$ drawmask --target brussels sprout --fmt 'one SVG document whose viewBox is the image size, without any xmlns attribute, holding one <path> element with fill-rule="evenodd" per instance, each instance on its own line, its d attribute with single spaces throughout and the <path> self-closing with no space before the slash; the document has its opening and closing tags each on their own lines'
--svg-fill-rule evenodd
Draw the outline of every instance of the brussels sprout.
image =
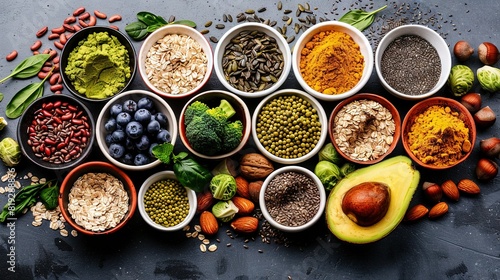
<svg viewBox="0 0 500 280">
<path fill-rule="evenodd" d="M 233 219 L 236 214 L 239 210 L 234 203 L 230 200 L 226 201 L 220 201 L 215 204 L 212 208 L 212 212 L 216 218 L 217 218 L 223 222 L 228 222 Z"/>
<path fill-rule="evenodd" d="M 340 164 L 343 160 L 343 159 L 336 149 L 332 143 L 328 143 L 318 152 L 319 161 L 323 161 L 324 160 L 329 161 L 335 164 Z"/>
<path fill-rule="evenodd" d="M 451 68 L 450 74 L 447 81 L 452 91 L 455 96 L 460 96 L 464 95 L 472 88 L 474 81 L 474 74 L 472 70 L 468 66 L 464 65 L 456 65 Z"/>
<path fill-rule="evenodd" d="M 355 164 L 350 162 L 345 162 L 340 168 L 340 172 L 342 177 L 344 177 L 348 175 L 349 173 L 353 172 L 356 168 Z"/>
<path fill-rule="evenodd" d="M 0 117 L 0 131 L 4 129 L 8 124 L 6 120 L 4 119 L 6 118 Z"/>
<path fill-rule="evenodd" d="M 214 198 L 221 200 L 228 200 L 232 198 L 236 193 L 237 185 L 234 177 L 228 174 L 221 173 L 213 177 L 210 182 L 210 189 Z"/>
<path fill-rule="evenodd" d="M 21 159 L 21 150 L 19 144 L 13 139 L 9 137 L 3 139 L 0 143 L 0 157 L 6 166 L 11 167 L 18 165 Z"/>
<path fill-rule="evenodd" d="M 340 170 L 337 165 L 329 161 L 323 160 L 317 163 L 314 170 L 315 175 L 319 178 L 323 185 L 325 189 L 325 190 L 330 191 L 337 183 L 342 177 L 340 171 Z"/>
<path fill-rule="evenodd" d="M 500 91 L 500 69 L 491 66 L 485 65 L 477 70 L 477 74 L 478 80 L 482 88 L 487 91 L 491 92 L 495 92 Z"/>
</svg>

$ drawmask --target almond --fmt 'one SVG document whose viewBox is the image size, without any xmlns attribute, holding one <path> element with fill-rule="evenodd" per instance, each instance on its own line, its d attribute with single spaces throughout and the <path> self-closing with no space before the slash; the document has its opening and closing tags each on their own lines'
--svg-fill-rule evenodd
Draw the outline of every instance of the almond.
<svg viewBox="0 0 500 280">
<path fill-rule="evenodd" d="M 473 195 L 478 194 L 480 193 L 480 189 L 478 185 L 476 183 L 469 179 L 463 179 L 458 182 L 457 187 L 459 190 L 467 194 L 471 194 Z"/>
<path fill-rule="evenodd" d="M 240 217 L 236 219 L 231 222 L 231 226 L 236 232 L 243 233 L 252 233 L 257 231 L 259 222 L 257 218 L 249 216 L 244 216 L 246 217 Z"/>
<path fill-rule="evenodd" d="M 237 194 L 242 197 L 249 199 L 250 199 L 249 187 L 249 183 L 246 179 L 241 176 L 236 176 L 235 179 L 237 187 Z"/>
<path fill-rule="evenodd" d="M 203 211 L 200 215 L 200 224 L 201 230 L 204 234 L 209 235 L 213 235 L 217 233 L 219 228 L 219 226 L 216 217 L 209 211 Z"/>
<path fill-rule="evenodd" d="M 259 202 L 259 198 L 261 187 L 262 189 L 263 181 L 258 181 L 250 182 L 249 185 L 249 192 L 251 200 L 255 203 L 257 203 Z"/>
<path fill-rule="evenodd" d="M 248 215 L 252 213 L 254 209 L 254 203 L 248 199 L 243 197 L 236 196 L 231 199 L 235 205 L 238 209 L 238 214 L 242 215 L 243 216 Z"/>
<path fill-rule="evenodd" d="M 412 222 L 420 219 L 426 215 L 429 211 L 429 209 L 423 205 L 421 204 L 417 204 L 408 210 L 406 214 L 405 213 L 404 221 L 408 222 Z"/>
<path fill-rule="evenodd" d="M 200 213 L 206 210 L 207 210 L 214 204 L 215 200 L 213 197 L 212 193 L 210 191 L 206 191 L 202 193 L 199 193 L 197 196 L 197 213 Z"/>
<path fill-rule="evenodd" d="M 448 212 L 448 204 L 445 202 L 439 202 L 431 208 L 428 214 L 429 218 L 432 219 L 436 219 L 442 216 Z"/>
<path fill-rule="evenodd" d="M 450 199 L 454 201 L 458 201 L 460 196 L 459 191 L 456 184 L 451 180 L 447 180 L 441 184 L 441 187 L 444 194 Z"/>
</svg>

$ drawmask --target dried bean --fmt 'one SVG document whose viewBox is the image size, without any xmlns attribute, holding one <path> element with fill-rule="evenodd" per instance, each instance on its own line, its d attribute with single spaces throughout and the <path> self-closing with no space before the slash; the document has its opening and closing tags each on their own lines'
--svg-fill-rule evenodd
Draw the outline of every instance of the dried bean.
<svg viewBox="0 0 500 280">
<path fill-rule="evenodd" d="M 48 38 L 50 40 L 58 39 L 60 35 L 59 33 L 53 33 L 49 35 Z"/>
<path fill-rule="evenodd" d="M 108 21 L 111 23 L 118 21 L 121 21 L 122 19 L 121 15 L 115 14 L 117 15 L 114 15 L 110 17 L 109 17 Z"/>
<path fill-rule="evenodd" d="M 41 28 L 36 32 L 36 37 L 40 38 L 40 37 L 44 36 L 47 32 L 48 30 L 48 26 L 45 26 Z"/>
<path fill-rule="evenodd" d="M 59 49 L 62 50 L 64 46 L 60 41 L 54 41 L 54 46 Z"/>
<path fill-rule="evenodd" d="M 102 19 L 106 19 L 107 17 L 107 15 L 106 14 L 101 12 L 97 10 L 94 10 L 94 14 L 97 18 Z"/>
<path fill-rule="evenodd" d="M 76 32 L 80 31 L 82 27 L 80 25 L 76 24 L 74 25 L 73 26 L 73 27 L 75 31 Z"/>
<path fill-rule="evenodd" d="M 117 30 L 119 30 L 119 27 L 115 25 L 109 25 L 110 28 Z"/>
<path fill-rule="evenodd" d="M 64 32 L 65 32 L 65 28 L 62 26 L 59 27 L 51 29 L 52 34 L 53 33 L 60 34 Z"/>
<path fill-rule="evenodd" d="M 64 23 L 63 26 L 66 31 L 74 33 L 72 32 L 75 32 L 74 27 L 72 25 Z"/>
<path fill-rule="evenodd" d="M 61 84 L 55 84 L 50 86 L 50 90 L 53 92 L 60 91 L 63 89 L 63 85 Z"/>
<path fill-rule="evenodd" d="M 84 13 L 80 16 L 78 18 L 79 20 L 84 21 L 90 18 L 90 13 L 86 12 Z"/>
<path fill-rule="evenodd" d="M 75 9 L 73 13 L 73 17 L 74 15 L 75 17 L 80 15 L 85 12 L 85 8 L 84 7 L 80 7 L 76 9 Z"/>
<path fill-rule="evenodd" d="M 88 27 L 89 26 L 85 21 L 80 19 L 79 21 L 78 21 L 81 27 L 84 28 Z"/>
<path fill-rule="evenodd" d="M 8 61 L 12 61 L 17 57 L 18 53 L 16 50 L 14 50 L 6 56 L 6 60 Z"/>
<path fill-rule="evenodd" d="M 62 33 L 63 34 L 60 34 L 59 38 L 59 42 L 64 45 L 64 43 L 65 45 L 67 41 L 67 37 L 66 34 Z"/>
<path fill-rule="evenodd" d="M 35 51 L 39 49 L 42 45 L 42 42 L 40 40 L 36 40 L 32 45 L 30 48 L 31 51 Z"/>
<path fill-rule="evenodd" d="M 76 17 L 72 16 L 70 16 L 68 17 L 64 20 L 65 25 L 66 24 L 71 24 L 76 22 Z"/>
<path fill-rule="evenodd" d="M 91 26 L 95 26 L 97 21 L 96 17 L 92 16 L 90 16 L 88 25 Z"/>
</svg>

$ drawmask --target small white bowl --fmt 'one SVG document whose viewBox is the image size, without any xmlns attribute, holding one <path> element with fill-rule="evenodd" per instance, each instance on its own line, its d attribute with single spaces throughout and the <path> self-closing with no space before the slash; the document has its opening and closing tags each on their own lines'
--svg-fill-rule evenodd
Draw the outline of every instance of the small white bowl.
<svg viewBox="0 0 500 280">
<path fill-rule="evenodd" d="M 144 197 L 146 192 L 152 184 L 161 180 L 168 179 L 177 179 L 173 171 L 162 171 L 152 175 L 145 180 L 141 186 L 138 195 L 137 199 L 138 207 L 140 214 L 146 223 L 147 223 L 152 227 L 161 231 L 176 231 L 180 230 L 184 227 L 190 223 L 196 213 L 197 205 L 197 197 L 195 191 L 186 187 L 187 194 L 189 201 L 189 212 L 185 219 L 180 223 L 174 226 L 168 227 L 163 226 L 156 223 L 150 218 L 145 209 L 144 201 Z"/>
<path fill-rule="evenodd" d="M 335 101 L 344 99 L 353 95 L 361 90 L 367 83 L 372 73 L 374 61 L 373 58 L 373 51 L 370 43 L 366 37 L 362 32 L 350 25 L 339 21 L 326 21 L 312 26 L 300 36 L 297 40 L 293 51 L 292 62 L 293 71 L 298 82 L 304 90 L 316 98 L 327 101 Z M 336 31 L 343 32 L 351 36 L 354 41 L 359 45 L 360 51 L 364 58 L 364 67 L 362 77 L 353 88 L 343 93 L 331 95 L 316 91 L 306 83 L 301 74 L 300 67 L 301 52 L 304 47 L 313 37 L 315 34 L 326 31 Z"/>
<path fill-rule="evenodd" d="M 436 32 L 428 27 L 421 25 L 411 24 L 413 25 L 406 25 L 395 28 L 386 34 L 380 41 L 377 47 L 375 55 L 375 66 L 378 77 L 384 88 L 396 97 L 406 100 L 417 100 L 424 99 L 433 95 L 439 91 L 446 83 L 451 69 L 452 60 L 448 45 L 444 39 Z M 404 35 L 417 35 L 429 42 L 436 50 L 441 60 L 441 71 L 439 79 L 435 86 L 429 91 L 425 93 L 417 95 L 410 95 L 396 90 L 387 83 L 382 75 L 381 64 L 382 57 L 387 47 L 397 38 Z"/>
<path fill-rule="evenodd" d="M 300 90 L 292 89 L 283 89 L 273 93 L 262 100 L 257 106 L 252 117 L 252 136 L 256 146 L 261 153 L 272 161 L 283 164 L 297 164 L 305 161 L 309 159 L 320 151 L 328 135 L 328 119 L 322 105 L 314 98 L 305 92 Z M 321 130 L 319 139 L 314 148 L 308 153 L 300 157 L 294 158 L 285 158 L 279 157 L 273 154 L 266 149 L 259 140 L 257 132 L 257 120 L 259 113 L 266 104 L 271 100 L 282 95 L 295 95 L 299 96 L 303 99 L 308 101 L 317 112 L 321 126 Z"/>
<path fill-rule="evenodd" d="M 146 37 L 140 49 L 138 57 L 138 67 L 141 78 L 150 90 L 166 98 L 182 98 L 193 94 L 201 89 L 208 81 L 211 75 L 213 67 L 213 53 L 210 44 L 205 37 L 205 36 L 195 29 L 181 24 L 174 24 L 161 27 Z M 152 46 L 156 44 L 157 41 L 169 34 L 173 34 L 186 35 L 192 38 L 199 43 L 207 57 L 207 69 L 203 80 L 194 88 L 184 93 L 174 94 L 160 90 L 151 83 L 148 78 L 145 67 L 145 63 L 148 53 Z"/>
<path fill-rule="evenodd" d="M 107 132 L 104 126 L 110 115 L 110 109 L 114 103 L 122 103 L 127 100 L 130 99 L 137 101 L 143 97 L 147 97 L 152 100 L 157 111 L 163 113 L 167 117 L 168 123 L 168 131 L 170 132 L 172 145 L 174 145 L 178 134 L 177 120 L 174 112 L 168 103 L 161 97 L 151 92 L 142 90 L 131 90 L 122 93 L 109 100 L 100 111 L 96 124 L 96 137 L 97 143 L 103 155 L 112 163 L 120 168 L 135 171 L 142 171 L 150 169 L 161 164 L 161 160 L 155 160 L 147 164 L 138 166 L 126 164 L 119 161 L 111 156 L 108 151 L 108 146 L 105 139 Z"/>
<path fill-rule="evenodd" d="M 291 232 L 299 232 L 304 230 L 310 227 L 318 221 L 321 217 L 324 211 L 326 203 L 326 193 L 324 188 L 319 178 L 311 171 L 303 167 L 299 166 L 287 166 L 276 170 L 271 173 L 266 179 L 263 184 L 259 194 L 259 203 L 262 213 L 264 217 L 270 224 L 272 226 L 282 231 Z M 273 219 L 268 211 L 266 206 L 265 195 L 266 190 L 270 182 L 278 175 L 287 172 L 292 172 L 301 173 L 307 176 L 312 179 L 318 188 L 319 193 L 320 197 L 320 202 L 319 208 L 317 212 L 313 217 L 313 218 L 306 223 L 300 226 L 292 227 L 294 226 L 286 226 L 279 223 Z"/>
<path fill-rule="evenodd" d="M 259 98 L 267 95 L 277 90 L 286 80 L 289 74 L 291 67 L 291 53 L 290 48 L 284 37 L 273 28 L 265 24 L 259 23 L 249 22 L 236 25 L 227 31 L 220 39 L 214 52 L 214 70 L 219 80 L 226 89 L 240 96 L 250 98 Z M 284 63 L 282 73 L 274 84 L 267 89 L 260 91 L 248 92 L 242 91 L 232 86 L 226 79 L 222 65 L 222 61 L 226 47 L 234 37 L 235 37 L 241 32 L 247 30 L 265 32 L 269 36 L 275 38 L 278 45 L 282 53 Z"/>
</svg>

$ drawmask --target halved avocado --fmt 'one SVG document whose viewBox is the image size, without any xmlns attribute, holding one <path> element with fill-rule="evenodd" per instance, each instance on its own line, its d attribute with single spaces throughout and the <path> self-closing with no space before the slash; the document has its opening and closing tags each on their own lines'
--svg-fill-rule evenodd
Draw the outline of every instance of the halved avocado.
<svg viewBox="0 0 500 280">
<path fill-rule="evenodd" d="M 403 218 L 419 183 L 420 177 L 419 171 L 415 169 L 410 158 L 403 156 L 396 156 L 367 167 L 361 168 L 349 174 L 340 181 L 338 183 L 330 193 L 326 205 L 326 219 L 328 227 L 333 234 L 340 239 L 352 243 L 362 244 L 374 242 L 383 238 L 396 228 Z M 378 182 L 386 184 L 389 187 L 391 196 L 390 203 L 386 215 L 378 222 L 370 226 L 361 226 L 352 221 L 342 210 L 342 201 L 345 194 L 349 189 L 364 182 Z"/>
</svg>

